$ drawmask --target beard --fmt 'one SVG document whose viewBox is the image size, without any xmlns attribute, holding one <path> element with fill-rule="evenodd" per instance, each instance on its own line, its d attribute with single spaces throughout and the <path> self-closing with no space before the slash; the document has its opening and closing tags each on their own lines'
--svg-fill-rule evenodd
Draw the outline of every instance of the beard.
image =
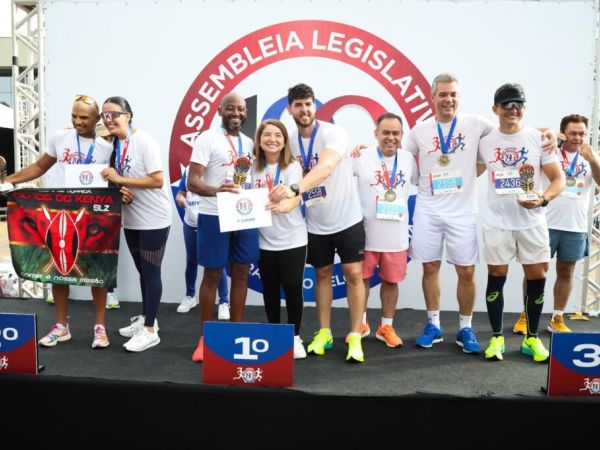
<svg viewBox="0 0 600 450">
<path fill-rule="evenodd" d="M 303 116 L 302 119 L 298 119 L 294 116 L 293 118 L 298 127 L 304 128 L 308 128 L 309 127 L 314 123 L 315 119 L 314 115 L 310 116 Z M 306 123 L 306 122 L 306 118 L 308 118 L 310 122 Z M 302 121 L 300 120 L 304 120 L 304 122 Z"/>
<path fill-rule="evenodd" d="M 233 131 L 237 131 L 241 129 L 246 120 L 246 117 L 241 118 L 239 121 L 239 125 L 233 125 L 231 124 L 231 120 L 227 117 L 223 116 L 222 119 L 222 124 L 225 128 L 226 130 Z"/>
</svg>

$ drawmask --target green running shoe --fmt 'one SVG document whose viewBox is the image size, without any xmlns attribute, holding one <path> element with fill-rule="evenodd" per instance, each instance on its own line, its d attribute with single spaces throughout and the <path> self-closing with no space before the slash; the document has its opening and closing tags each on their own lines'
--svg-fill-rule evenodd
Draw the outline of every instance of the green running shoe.
<svg viewBox="0 0 600 450">
<path fill-rule="evenodd" d="M 325 351 L 331 349 L 333 345 L 333 338 L 330 329 L 323 328 L 316 332 L 312 342 L 308 345 L 307 350 L 308 353 L 313 353 L 317 355 L 324 355 Z"/>
<path fill-rule="evenodd" d="M 544 346 L 541 340 L 537 337 L 532 336 L 523 340 L 520 350 L 520 352 L 524 354 L 533 357 L 534 362 L 546 362 L 549 357 L 549 353 Z"/>
<path fill-rule="evenodd" d="M 494 336 L 490 339 L 490 343 L 484 354 L 485 358 L 490 360 L 503 361 L 503 354 L 505 351 L 505 343 L 504 336 Z"/>
<path fill-rule="evenodd" d="M 349 335 L 348 338 L 348 351 L 346 361 L 353 362 L 364 362 L 364 354 L 362 348 L 361 342 L 362 338 L 360 335 Z"/>
</svg>

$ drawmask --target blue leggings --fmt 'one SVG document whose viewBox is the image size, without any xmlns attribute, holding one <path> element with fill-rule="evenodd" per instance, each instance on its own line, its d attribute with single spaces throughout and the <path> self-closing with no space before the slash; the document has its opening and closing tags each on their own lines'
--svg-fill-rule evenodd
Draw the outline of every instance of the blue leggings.
<svg viewBox="0 0 600 450">
<path fill-rule="evenodd" d="M 170 226 L 162 229 L 140 230 L 124 229 L 126 241 L 139 275 L 141 289 L 143 308 L 142 314 L 146 317 L 144 325 L 147 327 L 153 327 L 161 299 L 162 293 L 161 265 L 170 228 Z"/>
<path fill-rule="evenodd" d="M 192 227 L 184 222 L 183 225 L 183 233 L 186 250 L 186 267 L 185 271 L 186 287 L 186 296 L 195 297 L 198 266 L 197 257 L 197 228 Z M 224 268 L 218 286 L 218 291 L 219 303 L 228 303 L 228 293 L 227 276 Z"/>
</svg>

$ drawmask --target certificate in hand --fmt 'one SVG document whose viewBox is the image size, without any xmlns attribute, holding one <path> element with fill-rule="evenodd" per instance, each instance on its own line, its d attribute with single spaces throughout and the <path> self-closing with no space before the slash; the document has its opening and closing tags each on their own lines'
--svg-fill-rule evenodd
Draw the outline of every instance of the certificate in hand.
<svg viewBox="0 0 600 450">
<path fill-rule="evenodd" d="M 70 188 L 104 188 L 108 187 L 108 182 L 103 179 L 101 175 L 102 170 L 109 166 L 106 164 L 69 164 L 65 166 L 65 187 Z"/>
<path fill-rule="evenodd" d="M 261 188 L 259 189 L 253 189 L 243 190 L 238 193 L 223 192 L 217 193 L 217 201 L 220 229 L 221 232 L 231 231 L 272 226 L 272 220 L 271 211 L 266 210 L 266 206 L 269 202 L 267 188 Z"/>
</svg>

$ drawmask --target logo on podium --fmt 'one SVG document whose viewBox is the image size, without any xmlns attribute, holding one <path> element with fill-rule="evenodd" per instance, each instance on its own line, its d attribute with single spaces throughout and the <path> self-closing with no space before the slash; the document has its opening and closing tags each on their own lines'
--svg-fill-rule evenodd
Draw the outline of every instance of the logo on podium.
<svg viewBox="0 0 600 450">
<path fill-rule="evenodd" d="M 4 373 L 37 374 L 38 370 L 37 338 L 36 333 L 36 318 L 35 314 L 22 314 L 0 313 L 0 375 Z"/>
<path fill-rule="evenodd" d="M 203 383 L 216 384 L 272 386 L 293 386 L 293 347 L 294 329 L 292 325 L 284 324 L 235 323 L 227 322 L 205 322 L 204 327 Z"/>
<path fill-rule="evenodd" d="M 547 390 L 548 396 L 571 396 L 600 397 L 600 333 L 553 333 L 551 340 Z"/>
</svg>

